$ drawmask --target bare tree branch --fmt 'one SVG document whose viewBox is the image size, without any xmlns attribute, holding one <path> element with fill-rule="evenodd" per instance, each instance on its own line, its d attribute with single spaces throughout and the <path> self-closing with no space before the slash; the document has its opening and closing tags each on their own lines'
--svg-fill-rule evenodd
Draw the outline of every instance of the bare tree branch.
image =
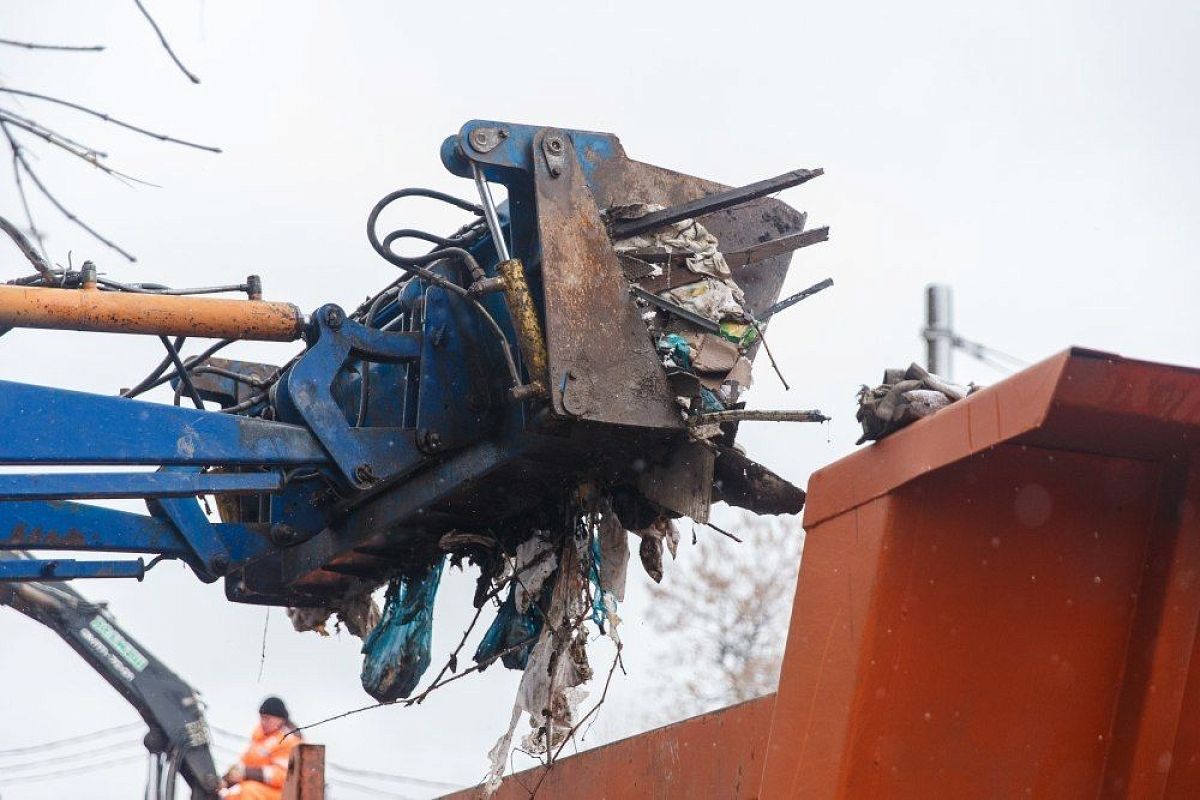
<svg viewBox="0 0 1200 800">
<path fill-rule="evenodd" d="M 193 84 L 200 84 L 200 79 L 186 68 L 174 52 L 165 36 L 156 22 L 140 0 L 133 0 L 147 20 L 157 35 L 162 46 L 183 74 L 189 78 Z"/>
<path fill-rule="evenodd" d="M 0 108 L 0 113 L 19 121 L 34 126 L 47 133 L 79 149 L 95 155 L 99 158 L 108 158 L 108 153 L 71 138 L 45 125 L 30 117 L 24 116 L 6 108 Z"/>
<path fill-rule="evenodd" d="M 62 214 L 97 240 L 123 256 L 131 262 L 136 262 L 136 258 L 118 245 L 98 232 L 66 208 L 57 198 L 42 182 L 36 173 L 29 164 L 24 154 L 23 149 L 16 141 L 8 127 L 11 123 L 0 119 L 0 126 L 14 151 L 14 156 L 20 167 L 43 195 Z"/>
<path fill-rule="evenodd" d="M 48 280 L 53 280 L 53 273 L 49 265 L 33 247 L 20 230 L 5 218 L 0 217 L 0 227 L 15 243 L 32 265 Z"/>
<path fill-rule="evenodd" d="M 101 45 L 83 46 L 43 44 L 14 40 L 4 39 L 0 39 L 0 45 L 19 47 L 31 50 L 45 50 L 62 51 L 85 52 L 97 52 L 105 50 L 105 46 Z"/>
<path fill-rule="evenodd" d="M 47 129 L 43 129 L 35 123 L 30 124 L 15 118 L 0 108 L 0 120 L 30 133 L 84 161 L 112 177 L 123 182 L 132 181 L 143 185 L 161 188 L 157 185 L 114 169 L 100 162 L 97 154 L 89 149 L 71 145 Z"/>
<path fill-rule="evenodd" d="M 5 128 L 4 133 L 9 142 L 12 155 L 12 164 L 14 179 L 30 232 L 38 244 L 41 256 L 48 261 L 43 235 L 36 225 L 30 208 L 21 173 L 18 157 L 18 147 Z"/>
<path fill-rule="evenodd" d="M 196 143 L 148 130 L 123 121 L 106 114 L 76 103 L 58 98 L 33 92 L 0 86 L 0 92 L 45 101 L 74 109 L 118 126 L 162 141 L 216 153 L 222 153 L 220 148 Z"/>
</svg>

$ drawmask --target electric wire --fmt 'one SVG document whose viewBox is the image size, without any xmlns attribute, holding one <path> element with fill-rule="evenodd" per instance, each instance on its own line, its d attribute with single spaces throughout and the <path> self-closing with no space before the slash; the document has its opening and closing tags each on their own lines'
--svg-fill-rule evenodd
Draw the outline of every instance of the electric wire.
<svg viewBox="0 0 1200 800">
<path fill-rule="evenodd" d="M 43 767 L 49 764 L 61 764 L 66 758 L 71 760 L 118 752 L 131 747 L 144 748 L 141 737 L 129 740 L 113 743 L 68 753 L 62 753 L 51 756 L 15 763 L 6 763 L 2 767 L 5 774 L 11 771 L 19 771 Z"/>
<path fill-rule="evenodd" d="M 78 742 L 102 737 L 143 727 L 144 723 L 140 720 L 91 732 L 32 745 L 0 750 L 0 757 L 39 752 L 64 746 Z"/>
<path fill-rule="evenodd" d="M 45 772 L 11 778 L 0 776 L 0 786 L 5 786 L 51 780 L 106 769 L 140 760 L 145 757 L 143 753 L 114 759 L 107 759 L 94 763 L 63 769 L 58 769 Z"/>
<path fill-rule="evenodd" d="M 411 796 L 399 794 L 351 781 L 327 777 L 326 782 L 330 785 L 366 793 L 372 796 L 384 798 L 389 798 L 393 800 L 417 800 Z"/>
</svg>

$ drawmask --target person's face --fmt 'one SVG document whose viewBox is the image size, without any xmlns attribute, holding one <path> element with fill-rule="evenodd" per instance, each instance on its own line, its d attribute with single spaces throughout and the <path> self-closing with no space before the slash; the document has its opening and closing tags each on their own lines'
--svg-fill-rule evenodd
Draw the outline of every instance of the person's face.
<svg viewBox="0 0 1200 800">
<path fill-rule="evenodd" d="M 260 714 L 260 724 L 263 731 L 266 735 L 270 735 L 280 730 L 285 725 L 285 719 L 276 716 L 265 714 Z"/>
</svg>

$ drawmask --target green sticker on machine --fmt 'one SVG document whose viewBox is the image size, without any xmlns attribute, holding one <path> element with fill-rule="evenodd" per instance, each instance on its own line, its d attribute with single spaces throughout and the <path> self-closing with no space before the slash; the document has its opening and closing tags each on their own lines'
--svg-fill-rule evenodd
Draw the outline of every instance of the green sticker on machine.
<svg viewBox="0 0 1200 800">
<path fill-rule="evenodd" d="M 101 616 L 95 616 L 90 623 L 90 627 L 122 657 L 136 671 L 141 672 L 148 666 L 149 660 L 135 648 L 127 639 Z"/>
</svg>

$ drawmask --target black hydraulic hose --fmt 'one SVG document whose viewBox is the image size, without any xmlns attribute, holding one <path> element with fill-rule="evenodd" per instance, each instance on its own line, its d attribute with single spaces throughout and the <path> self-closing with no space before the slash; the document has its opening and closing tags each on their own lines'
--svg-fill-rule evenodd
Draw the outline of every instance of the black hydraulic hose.
<svg viewBox="0 0 1200 800">
<path fill-rule="evenodd" d="M 363 359 L 360 370 L 360 395 L 355 427 L 363 427 L 365 420 L 369 401 L 370 383 L 370 373 L 368 362 Z M 373 324 L 375 315 L 387 300 L 394 294 L 398 295 L 398 289 L 388 289 L 378 295 L 372 303 L 365 318 L 364 324 L 370 328 Z"/>
<path fill-rule="evenodd" d="M 367 235 L 372 248 L 385 260 L 407 272 L 418 276 L 430 283 L 468 300 L 484 318 L 498 339 L 514 388 L 523 385 L 504 333 L 494 318 L 480 302 L 466 289 L 431 271 L 424 266 L 451 255 L 466 256 L 468 268 L 473 264 L 477 268 L 478 264 L 468 251 L 458 247 L 438 249 L 419 257 L 406 257 L 394 252 L 380 241 L 375 230 L 379 215 L 387 206 L 396 200 L 411 196 L 422 196 L 441 200 L 482 216 L 482 208 L 474 204 L 434 190 L 413 188 L 391 191 L 372 208 L 367 221 Z"/>
<path fill-rule="evenodd" d="M 173 371 L 168 374 L 153 378 L 148 378 L 133 388 L 121 394 L 125 397 L 134 397 L 142 393 L 165 383 L 178 376 L 178 371 Z M 190 358 L 185 364 L 187 370 L 191 370 L 205 362 L 217 352 L 238 340 L 226 339 L 219 341 L 194 358 Z"/>
<path fill-rule="evenodd" d="M 196 407 L 203 410 L 203 402 L 193 384 L 190 376 L 177 351 L 173 346 L 169 338 L 165 336 L 159 336 L 160 340 L 168 352 L 169 357 L 173 362 L 180 377 L 180 386 L 186 388 Z M 178 405 L 179 391 L 176 391 L 176 405 Z"/>
<path fill-rule="evenodd" d="M 172 362 L 171 354 L 167 353 L 163 358 L 155 369 L 144 379 L 135 386 L 121 392 L 121 397 L 132 397 L 145 391 L 165 372 Z M 177 351 L 181 348 L 186 340 L 186 337 L 177 337 L 173 343 L 173 347 Z"/>
</svg>

